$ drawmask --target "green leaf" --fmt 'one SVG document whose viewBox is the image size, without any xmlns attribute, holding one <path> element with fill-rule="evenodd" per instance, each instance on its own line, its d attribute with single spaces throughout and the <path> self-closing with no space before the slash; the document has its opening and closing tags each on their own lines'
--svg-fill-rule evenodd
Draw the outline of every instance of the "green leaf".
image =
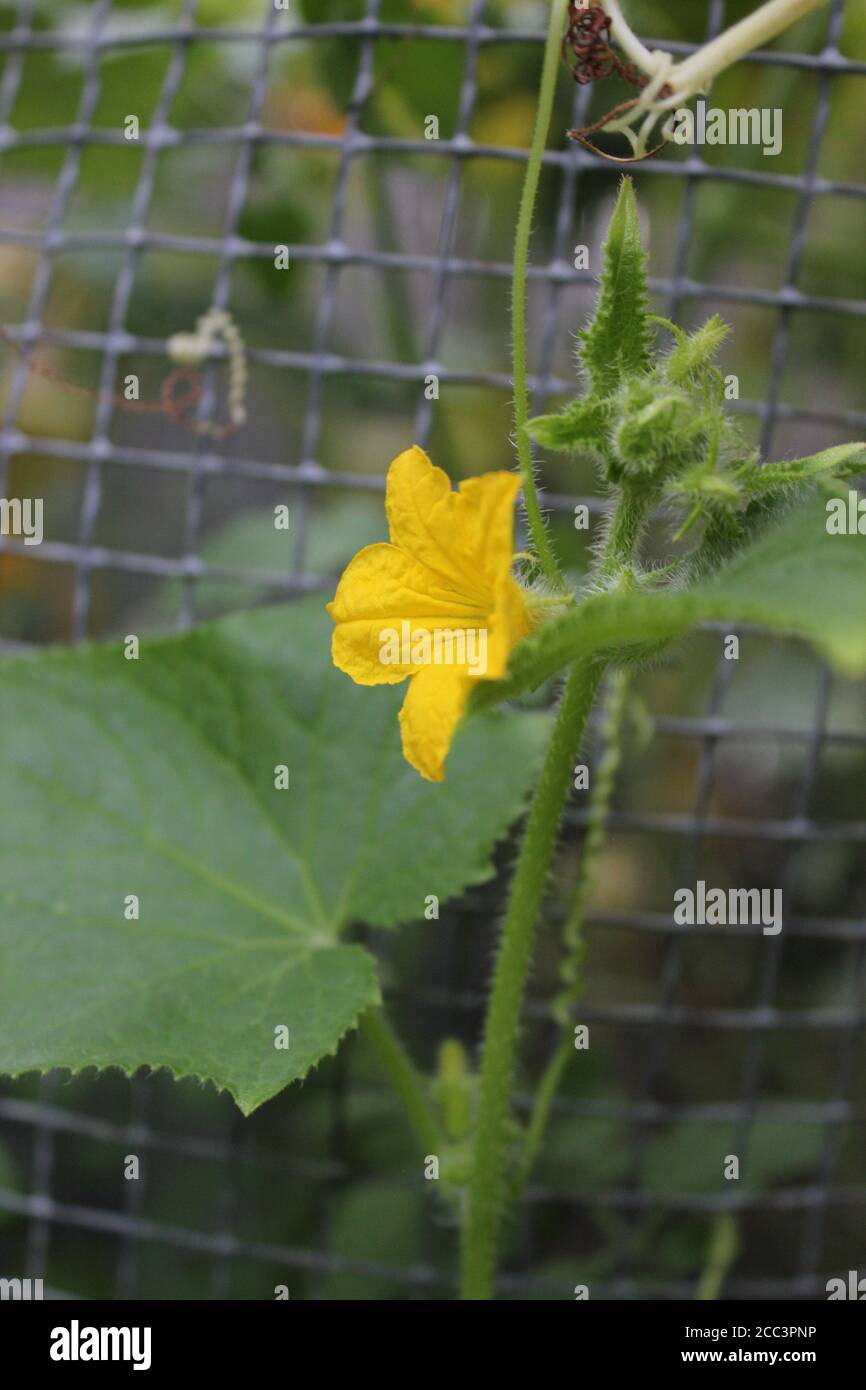
<svg viewBox="0 0 866 1390">
<path fill-rule="evenodd" d="M 646 270 L 647 257 L 642 244 L 641 231 L 632 179 L 623 178 L 617 204 L 609 226 L 604 252 L 604 267 L 599 300 L 592 323 L 580 333 L 580 359 L 589 376 L 593 394 L 606 395 L 616 389 L 625 374 L 648 371 L 650 364 L 651 331 L 649 326 Z"/>
<path fill-rule="evenodd" d="M 526 429 L 531 438 L 543 447 L 553 450 L 576 451 L 582 447 L 595 452 L 604 440 L 610 414 L 610 406 L 604 401 L 588 398 L 574 400 L 560 412 L 537 417 L 527 423 Z"/>
<path fill-rule="evenodd" d="M 142 641 L 140 660 L 124 660 L 121 643 L 5 661 L 0 682 L 0 902 L 0 1071 L 16 1074 L 56 1067 L 164 1067 L 226 1087 L 247 1113 L 329 1054 L 379 994 L 373 956 L 339 936 L 355 920 L 385 926 L 422 917 L 427 894 L 445 899 L 490 876 L 492 847 L 523 806 L 545 720 L 510 716 L 467 728 L 458 736 L 443 785 L 425 783 L 401 758 L 396 717 L 402 690 L 358 688 L 330 665 L 330 623 L 319 600 L 239 616 L 179 638 Z M 289 767 L 290 790 L 275 790 L 275 767 Z M 128 896 L 139 897 L 139 919 L 125 920 Z M 277 1026 L 289 1028 L 289 1049 L 275 1048 Z"/>
<path fill-rule="evenodd" d="M 732 553 L 750 544 L 790 509 L 815 493 L 817 487 L 833 489 L 838 481 L 856 477 L 866 470 L 866 446 L 860 442 L 830 448 L 808 458 L 762 465 L 754 457 L 731 464 L 731 477 L 743 494 L 747 504 L 736 516 L 715 507 L 699 543 L 688 557 L 684 570 L 685 580 L 717 571 Z"/>
<path fill-rule="evenodd" d="M 731 560 L 713 576 L 689 590 L 607 592 L 592 597 L 544 625 L 514 650 L 507 678 L 475 692 L 473 709 L 483 709 L 488 702 L 511 698 L 533 688 L 574 661 L 586 660 L 604 650 L 611 656 L 667 642 L 703 620 L 743 621 L 805 638 L 849 676 L 859 676 L 866 672 L 866 544 L 860 535 L 828 535 L 823 501 L 815 498 L 791 511 L 777 526 Z"/>
<path fill-rule="evenodd" d="M 749 496 L 755 498 L 771 495 L 786 487 L 795 487 L 823 477 L 842 479 L 856 478 L 866 471 L 866 443 L 852 443 L 826 449 L 814 455 L 804 458 L 757 466 L 746 471 L 743 475 Z"/>
<path fill-rule="evenodd" d="M 719 348 L 731 331 L 730 327 L 718 315 L 714 315 L 689 336 L 676 329 L 678 342 L 665 361 L 665 374 L 670 383 L 686 382 L 711 363 Z"/>
</svg>

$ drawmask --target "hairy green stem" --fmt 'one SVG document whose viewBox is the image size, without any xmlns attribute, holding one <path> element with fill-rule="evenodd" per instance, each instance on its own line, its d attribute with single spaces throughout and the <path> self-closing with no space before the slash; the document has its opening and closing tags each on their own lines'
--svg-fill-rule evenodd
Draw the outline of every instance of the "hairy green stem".
<svg viewBox="0 0 866 1390">
<path fill-rule="evenodd" d="M 603 580 L 615 578 L 618 573 L 632 561 L 649 511 L 657 495 L 656 491 L 645 487 L 623 487 L 616 507 L 611 517 L 604 550 L 598 569 L 598 577 Z"/>
<path fill-rule="evenodd" d="M 603 663 L 593 662 L 574 666 L 569 674 L 526 825 L 501 936 L 487 1016 L 482 1055 L 478 1102 L 462 1253 L 462 1298 L 469 1300 L 486 1300 L 493 1297 L 497 1238 L 507 1195 L 506 1177 L 508 1130 L 520 1019 L 538 915 L 576 758 L 603 672 Z"/>
<path fill-rule="evenodd" d="M 509 897 L 486 1020 L 467 1207 L 462 1234 L 462 1298 L 486 1301 L 494 1296 L 497 1239 L 505 1207 L 519 1189 L 540 1147 L 552 1102 L 570 1054 L 570 1040 L 558 1048 L 540 1085 L 521 1162 L 514 1179 L 507 1176 L 507 1147 L 518 1032 L 538 914 L 577 755 L 606 667 L 602 659 L 572 666 L 531 807 Z M 565 937 L 575 954 L 579 953 L 583 910 L 603 837 L 605 820 L 620 759 L 620 732 L 628 690 L 628 676 L 616 673 L 606 732 L 610 738 L 599 776 L 598 796 L 591 820 L 587 860 L 583 866 Z M 600 561 L 600 572 L 613 574 L 632 561 L 649 501 L 647 494 L 621 493 Z"/>
<path fill-rule="evenodd" d="M 760 47 L 808 14 L 822 7 L 828 0 L 767 0 L 764 4 L 687 58 L 673 70 L 671 75 L 675 91 L 708 88 L 717 75 L 751 52 Z"/>
<path fill-rule="evenodd" d="M 526 427 L 529 420 L 529 404 L 527 382 L 526 319 L 527 281 L 530 237 L 543 156 L 552 113 L 567 0 L 552 0 L 535 125 L 523 187 L 516 234 L 512 287 L 512 343 L 514 390 L 514 420 L 516 444 L 523 485 L 524 501 L 529 529 L 539 562 L 547 579 L 558 588 L 564 588 L 564 582 L 546 532 L 537 494 L 531 446 Z"/>
<path fill-rule="evenodd" d="M 739 1233 L 737 1220 L 733 1213 L 725 1212 L 718 1214 L 713 1224 L 705 1263 L 694 1298 L 699 1301 L 716 1301 L 720 1299 L 729 1273 L 739 1253 Z"/>
<path fill-rule="evenodd" d="M 402 1043 L 392 1029 L 382 1008 L 372 1008 L 363 1015 L 360 1024 L 362 1033 L 370 1044 L 404 1109 L 407 1118 L 426 1155 L 441 1153 L 442 1134 L 427 1092 L 424 1080 L 416 1070 Z"/>
<path fill-rule="evenodd" d="M 603 674 L 605 662 L 595 660 L 571 668 L 529 814 L 503 925 L 485 1026 L 471 1164 L 461 1248 L 461 1290 L 465 1300 L 490 1300 L 494 1295 L 497 1241 L 509 1194 L 508 1139 L 519 1027 L 538 915 L 576 758 Z M 515 434 L 529 528 L 539 562 L 548 580 L 560 590 L 566 587 L 547 536 L 537 496 L 532 453 L 526 428 L 529 418 L 526 341 L 526 285 L 531 231 L 544 149 L 551 118 L 567 0 L 552 0 L 536 119 L 519 211 L 512 288 L 512 330 Z M 643 498 L 623 496 L 613 518 L 601 570 L 613 577 L 632 556 L 647 509 Z M 555 1088 L 558 1076 L 551 1076 L 549 1085 Z"/>
<path fill-rule="evenodd" d="M 595 884 L 599 859 L 607 834 L 607 823 L 622 757 L 622 736 L 630 686 L 630 672 L 622 667 L 614 673 L 607 702 L 602 732 L 603 752 L 594 776 L 587 826 L 571 908 L 563 932 L 565 954 L 560 970 L 565 990 L 554 1003 L 554 1012 L 564 1029 L 563 1035 L 543 1074 L 535 1098 L 514 1193 L 515 1199 L 530 1176 L 543 1142 L 553 1102 L 568 1064 L 574 1053 L 574 1040 L 571 1028 L 571 1007 L 580 996 L 582 985 L 583 930 L 586 908 Z"/>
<path fill-rule="evenodd" d="M 594 776 L 594 785 L 591 791 L 588 819 L 579 872 L 570 912 L 564 928 L 563 937 L 566 953 L 561 968 L 567 1003 L 579 992 L 583 947 L 583 931 L 586 908 L 595 885 L 599 859 L 607 834 L 607 820 L 612 804 L 622 757 L 622 737 L 630 686 L 630 671 L 625 667 L 613 672 L 607 697 L 601 734 L 602 754 Z"/>
</svg>

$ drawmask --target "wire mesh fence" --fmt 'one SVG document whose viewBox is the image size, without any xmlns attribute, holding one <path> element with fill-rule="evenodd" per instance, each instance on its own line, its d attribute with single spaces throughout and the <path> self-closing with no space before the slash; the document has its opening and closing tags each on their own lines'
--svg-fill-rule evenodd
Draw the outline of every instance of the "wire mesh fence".
<svg viewBox="0 0 866 1390">
<path fill-rule="evenodd" d="M 385 474 L 337 453 L 328 420 L 361 400 L 384 400 L 394 438 L 450 448 L 439 399 L 495 400 L 507 438 L 508 362 L 473 356 L 468 319 L 479 292 L 506 301 L 509 269 L 463 217 L 475 167 L 519 173 L 527 152 L 476 115 L 504 50 L 539 61 L 544 7 L 467 2 L 451 6 L 294 4 L 117 6 L 106 0 L 73 7 L 61 23 L 51 5 L 24 0 L 1 9 L 0 178 L 36 152 L 47 160 L 34 209 L 3 198 L 0 243 L 28 289 L 16 312 L 3 312 L 8 351 L 0 450 L 6 494 L 27 465 L 56 471 L 63 523 L 35 552 L 2 537 L 3 574 L 23 573 L 41 603 L 58 603 L 48 635 L 26 607 L 2 632 L 8 647 L 166 623 L 185 629 L 204 615 L 332 588 L 334 571 L 319 563 L 317 519 L 331 498 L 380 493 Z M 698 637 L 689 672 L 702 707 L 661 685 L 646 691 L 658 748 L 683 770 L 679 801 L 659 797 L 627 769 L 611 821 L 606 873 L 616 887 L 589 917 L 590 984 L 581 1015 L 616 1068 L 617 1085 L 567 1093 L 558 1103 L 563 1152 L 528 1191 L 503 1292 L 510 1297 L 563 1297 L 591 1271 L 594 1297 L 694 1297 L 696 1254 L 723 1213 L 736 1218 L 743 1257 L 725 1284 L 726 1297 L 821 1298 L 830 1273 L 864 1265 L 866 1074 L 863 765 L 866 731 L 814 660 L 795 668 L 807 695 L 788 718 L 753 714 L 740 672 L 763 661 L 761 638 L 743 631 L 743 663 L 723 659 L 719 625 Z M 445 1213 L 425 1207 L 404 1255 L 354 1250 L 343 1228 L 353 1182 L 377 1176 L 375 1141 L 358 1157 L 356 1127 L 391 1143 L 386 1097 L 353 1053 L 243 1122 L 228 1101 L 157 1077 L 47 1078 L 3 1087 L 0 1120 L 12 1160 L 0 1173 L 2 1267 L 45 1279 L 53 1295 L 267 1297 L 283 1282 L 302 1297 L 448 1297 L 454 1287 L 440 1255 L 453 1236 Z M 791 80 L 791 100 L 810 108 L 793 169 L 668 152 L 636 171 L 640 196 L 662 185 L 679 218 L 651 285 L 662 311 L 677 320 L 718 307 L 769 344 L 766 369 L 736 406 L 766 449 L 782 453 L 803 432 L 828 445 L 866 425 L 855 390 L 789 375 L 802 333 L 858 330 L 866 304 L 810 272 L 810 244 L 826 208 L 862 236 L 865 187 L 826 159 L 837 84 L 853 84 L 862 101 L 866 51 L 844 41 L 851 7 L 834 0 L 816 25 L 747 60 L 747 68 Z M 594 270 L 574 269 L 572 247 L 593 233 L 581 210 L 611 195 L 616 175 L 599 157 L 558 140 L 544 157 L 548 217 L 531 266 L 535 404 L 568 390 L 568 341 L 590 301 Z M 157 389 L 171 333 L 188 327 L 194 309 L 229 308 L 247 335 L 251 429 L 223 440 L 118 408 L 119 384 L 132 369 Z M 393 1004 L 422 1054 L 444 1029 L 475 1041 L 502 881 L 445 910 L 414 971 L 395 942 L 376 936 Z M 663 860 L 676 882 L 711 878 L 714 866 L 747 863 L 754 879 L 781 885 L 791 909 L 783 938 L 680 927 L 627 881 L 634 859 Z M 258 332 L 251 312 L 257 268 L 274 266 L 274 238 L 257 239 L 250 212 L 262 158 L 285 158 L 281 176 L 301 180 L 308 161 L 327 196 L 327 212 L 310 236 L 285 234 L 291 275 L 306 274 L 306 310 L 281 333 Z M 750 283 L 692 272 L 705 192 L 779 199 L 784 233 Z M 430 63 L 460 63 L 448 125 L 437 140 L 390 133 L 368 115 L 413 44 Z M 274 119 L 274 75 L 286 53 L 325 51 L 342 70 L 346 99 L 336 124 Z M 210 546 L 209 534 L 237 508 L 280 498 L 291 502 L 291 544 L 280 562 Z M 49 432 L 28 404 L 35 349 L 91 387 L 82 427 Z M 134 142 L 103 108 L 106 65 L 155 60 L 159 89 Z M 114 226 L 81 217 L 77 202 L 89 162 L 107 153 L 130 162 Z M 211 232 L 171 226 L 160 185 L 164 165 L 176 159 L 183 178 L 205 167 Z M 74 75 L 75 100 L 64 123 L 18 117 L 48 59 Z M 231 56 L 231 94 L 200 118 L 182 100 L 192 57 Z M 765 1177 L 745 1187 L 702 1182 L 706 1149 L 753 1159 Z M 159 332 L 141 311 L 157 264 L 169 267 L 181 307 Z M 729 795 L 734 764 L 774 769 L 785 795 Z M 70 304 L 66 266 L 101 262 L 95 312 Z M 552 1039 L 542 958 L 526 1027 L 538 1056 Z M 225 365 L 216 351 L 195 409 L 200 424 L 220 420 Z M 568 524 L 576 504 L 603 507 L 585 483 L 548 492 L 544 502 Z M 397 320 L 385 352 L 363 324 L 380 297 Z M 696 9 L 705 35 L 719 32 L 729 17 L 723 0 Z M 437 199 L 413 215 L 411 179 L 431 178 Z M 278 438 L 270 391 L 285 392 L 293 420 Z M 120 1158 L 143 1154 L 143 1180 L 123 1182 Z M 569 125 L 584 123 L 593 95 L 577 88 Z M 735 972 L 717 992 L 708 977 L 723 953 Z M 418 1187 L 397 1149 L 394 1192 Z M 572 813 L 567 850 L 580 846 L 582 815 Z M 594 1244 L 599 1231 L 615 1255 L 600 1267 Z M 791 1146 L 790 1170 L 774 1167 L 773 1153 Z M 132 520 L 115 525 L 118 496 Z"/>
</svg>

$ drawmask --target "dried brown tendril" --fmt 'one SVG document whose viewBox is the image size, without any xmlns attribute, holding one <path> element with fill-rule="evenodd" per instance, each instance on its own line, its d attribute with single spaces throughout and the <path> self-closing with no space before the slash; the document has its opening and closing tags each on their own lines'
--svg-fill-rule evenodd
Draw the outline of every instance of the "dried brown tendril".
<svg viewBox="0 0 866 1390">
<path fill-rule="evenodd" d="M 583 6 L 576 0 L 569 0 L 567 28 L 562 40 L 562 55 L 578 85 L 584 85 L 616 75 L 634 87 L 642 90 L 650 79 L 632 64 L 624 62 L 611 45 L 611 19 L 600 4 Z M 638 97 L 615 107 L 599 120 L 588 126 L 567 131 L 568 136 L 582 144 L 592 152 L 612 162 L 627 164 L 641 162 L 660 152 L 668 142 L 664 140 L 643 155 L 628 157 L 612 155 L 600 149 L 588 138 L 637 105 Z M 667 95 L 670 88 L 664 87 L 661 95 Z"/>
<path fill-rule="evenodd" d="M 112 393 L 107 398 L 115 408 L 144 414 L 165 415 L 177 426 L 199 434 L 207 434 L 215 440 L 224 439 L 241 427 L 238 421 L 230 420 L 223 423 L 213 423 L 194 419 L 193 412 L 201 396 L 203 387 L 201 373 L 193 367 L 181 366 L 169 373 L 161 383 L 159 399 L 151 401 L 137 401 Z M 24 361 L 31 372 L 51 382 L 65 394 L 97 400 L 105 399 L 104 393 L 68 379 L 58 371 L 40 362 L 34 354 L 27 352 L 8 331 L 0 326 L 0 336 Z"/>
<path fill-rule="evenodd" d="M 649 79 L 632 64 L 624 63 L 611 46 L 611 19 L 600 4 L 585 6 L 579 4 L 577 0 L 569 0 L 568 15 L 568 26 L 562 40 L 562 54 L 572 71 L 575 80 L 581 85 L 606 78 L 615 73 L 635 87 L 644 87 Z"/>
</svg>

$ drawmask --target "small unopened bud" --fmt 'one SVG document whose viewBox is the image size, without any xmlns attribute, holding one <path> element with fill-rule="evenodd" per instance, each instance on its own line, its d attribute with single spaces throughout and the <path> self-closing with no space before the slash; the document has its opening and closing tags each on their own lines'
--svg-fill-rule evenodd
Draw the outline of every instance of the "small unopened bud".
<svg viewBox="0 0 866 1390">
<path fill-rule="evenodd" d="M 694 405 L 684 392 L 651 380 L 627 382 L 619 394 L 615 409 L 612 434 L 613 454 L 610 470 L 612 482 L 626 477 L 660 481 L 682 467 L 706 445 L 706 423 L 700 414 L 696 419 Z"/>
</svg>

